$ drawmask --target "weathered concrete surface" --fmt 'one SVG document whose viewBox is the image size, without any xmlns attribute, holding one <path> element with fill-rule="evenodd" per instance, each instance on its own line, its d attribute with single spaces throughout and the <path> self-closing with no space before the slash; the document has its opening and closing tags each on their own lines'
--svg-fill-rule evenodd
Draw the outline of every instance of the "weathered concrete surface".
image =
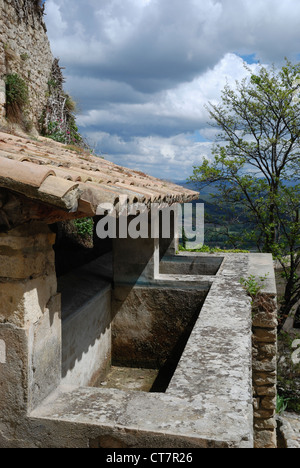
<svg viewBox="0 0 300 468">
<path fill-rule="evenodd" d="M 67 318 L 62 325 L 62 343 L 63 347 L 62 356 L 62 383 L 69 385 L 91 385 L 105 372 L 111 361 L 111 287 L 109 285 L 83 307 Z"/>
<path fill-rule="evenodd" d="M 277 417 L 279 424 L 279 432 L 281 436 L 283 447 L 280 448 L 287 448 L 291 449 L 294 448 L 300 449 L 300 415 L 293 413 L 284 412 L 283 414 Z"/>
<path fill-rule="evenodd" d="M 111 284 L 103 279 L 103 267 L 101 258 L 75 270 L 59 279 L 58 284 L 59 290 L 62 294 L 62 384 L 67 385 L 92 385 L 105 374 L 111 361 Z"/>
<path fill-rule="evenodd" d="M 158 370 L 154 369 L 129 367 L 123 367 L 111 366 L 109 370 L 104 379 L 97 382 L 95 386 L 102 388 L 101 387 L 117 389 L 125 391 L 131 390 L 135 391 L 150 392 L 157 378 L 158 374 Z"/>
<path fill-rule="evenodd" d="M 238 413 L 234 415 L 227 412 L 221 420 L 216 407 L 214 421 L 206 417 L 202 404 L 175 397 L 162 394 L 147 394 L 139 392 L 125 392 L 109 389 L 92 389 L 82 388 L 71 391 L 62 389 L 31 415 L 37 423 L 42 425 L 49 421 L 56 422 L 56 428 L 62 431 L 63 436 L 59 441 L 52 438 L 56 436 L 51 432 L 46 443 L 50 446 L 78 446 L 78 433 L 82 439 L 79 447 L 87 447 L 89 439 L 112 437 L 124 448 L 187 448 L 191 447 L 200 448 L 224 448 L 229 447 L 234 448 L 249 446 L 249 442 L 241 440 L 240 432 L 245 423 L 244 416 Z M 207 407 L 214 405 L 218 402 L 208 398 Z M 69 435 L 72 431 L 72 440 Z"/>
<path fill-rule="evenodd" d="M 263 285 L 263 291 L 267 294 L 276 294 L 277 290 L 276 289 L 275 270 L 272 268 L 273 262 L 272 254 L 252 253 L 249 257 L 248 275 L 253 275 L 257 278 L 264 278 Z"/>
<path fill-rule="evenodd" d="M 251 343 L 251 303 L 239 281 L 240 277 L 245 276 L 248 270 L 248 255 L 232 255 L 226 257 L 209 293 L 176 372 L 165 394 L 148 394 L 137 392 L 126 392 L 108 389 L 74 388 L 61 388 L 31 414 L 32 421 L 47 427 L 48 433 L 47 446 L 72 446 L 85 447 L 95 443 L 99 447 L 107 447 L 108 439 L 114 447 L 154 448 L 215 447 L 253 448 L 252 372 Z M 58 441 L 52 428 L 53 424 L 61 433 Z M 68 436 L 72 430 L 72 441 Z"/>
<path fill-rule="evenodd" d="M 60 295 L 58 294 L 51 298 L 47 305 L 41 318 L 30 327 L 28 333 L 28 348 L 31 361 L 28 378 L 29 382 L 29 391 L 28 400 L 30 408 L 34 408 L 42 402 L 49 394 L 51 390 L 55 390 L 60 383 L 61 369 L 61 306 Z"/>
<path fill-rule="evenodd" d="M 24 280 L 18 281 L 11 279 L 4 282 L 0 282 L 0 301 L 1 305 L 0 310 L 0 322 L 8 322 L 18 327 L 22 327 L 27 325 L 40 319 L 42 312 L 47 306 L 48 303 L 52 296 L 56 294 L 57 283 L 56 282 L 56 277 L 54 274 L 48 275 L 44 274 L 41 277 L 33 279 L 28 278 Z"/>
<path fill-rule="evenodd" d="M 114 280 L 116 285 L 121 284 L 148 284 L 158 275 L 159 263 L 159 244 L 158 239 L 114 239 L 113 244 Z"/>
<path fill-rule="evenodd" d="M 159 271 L 162 274 L 192 275 L 216 275 L 223 261 L 223 257 L 203 256 L 199 257 L 195 256 L 177 255 L 172 257 L 166 256 L 161 260 Z"/>
<path fill-rule="evenodd" d="M 211 420 L 210 426 L 226 424 L 226 420 L 230 420 L 231 431 L 239 433 L 241 440 L 241 444 L 252 446 L 252 418 L 251 345 L 251 309 L 250 302 L 239 282 L 240 277 L 247 271 L 247 257 L 228 255 L 225 260 L 218 278 L 213 285 L 201 311 L 200 316 L 190 338 L 175 374 L 167 391 L 169 395 L 186 398 L 193 402 L 196 408 L 200 403 L 204 415 Z"/>
<path fill-rule="evenodd" d="M 214 283 L 202 309 L 200 316 L 191 336 L 167 393 L 175 395 L 192 395 L 198 393 L 208 394 L 213 391 L 219 396 L 227 394 L 228 398 L 232 392 L 236 398 L 239 394 L 243 402 L 251 394 L 250 389 L 251 361 L 249 354 L 251 347 L 251 318 L 249 313 L 250 307 L 249 300 L 245 295 L 241 286 L 231 278 L 226 278 Z M 234 294 L 231 292 L 234 284 Z M 193 376 L 191 380 L 191 371 Z"/>
<path fill-rule="evenodd" d="M 166 206 L 162 211 L 162 220 L 160 224 L 159 241 L 159 255 L 161 260 L 165 255 L 175 256 L 179 248 L 179 215 L 181 215 L 181 210 L 178 204 L 174 204 L 171 206 Z M 170 221 L 168 224 L 168 219 Z M 165 225 L 162 224 L 165 223 Z"/>
<path fill-rule="evenodd" d="M 27 379 L 23 369 L 26 369 L 29 345 L 26 330 L 15 330 L 13 325 L 2 324 L 0 338 L 8 347 L 0 346 L 0 366 L 2 387 L 8 396 L 1 406 L 0 437 L 0 447 L 86 448 L 90 447 L 111 448 L 232 448 L 254 448 L 252 392 L 252 311 L 250 298 L 239 282 L 240 278 L 249 275 L 250 254 L 227 254 L 216 276 L 211 281 L 211 288 L 166 393 L 148 393 L 81 386 L 68 386 L 60 385 L 34 409 L 28 403 Z M 190 284 L 190 278 L 179 275 L 177 287 L 181 289 Z M 168 282 L 168 275 L 163 275 L 164 288 Z M 11 424 L 13 411 L 15 426 Z M 169 277 L 169 286 L 175 285 Z M 155 277 L 156 285 L 161 280 Z M 194 279 L 193 286 L 198 285 Z M 44 325 L 42 321 L 40 331 Z"/>
<path fill-rule="evenodd" d="M 178 352 L 191 331 L 198 316 L 208 291 L 200 288 L 188 289 L 181 289 L 179 283 L 176 287 L 159 286 L 153 287 L 138 287 L 132 288 L 120 287 L 115 291 L 113 305 L 112 341 L 113 357 L 113 362 L 117 365 L 154 368 L 159 369 L 170 359 L 179 359 Z"/>
</svg>

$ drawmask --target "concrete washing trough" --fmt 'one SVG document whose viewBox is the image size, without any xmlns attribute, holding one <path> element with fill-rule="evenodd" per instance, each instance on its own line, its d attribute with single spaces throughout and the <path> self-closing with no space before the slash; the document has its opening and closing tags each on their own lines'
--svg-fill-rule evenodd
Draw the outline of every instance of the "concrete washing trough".
<svg viewBox="0 0 300 468">
<path fill-rule="evenodd" d="M 102 325 L 101 338 L 106 343 L 107 351 L 101 376 L 96 369 L 92 386 L 100 382 L 99 387 L 83 385 L 80 381 L 80 366 L 97 341 L 94 337 L 89 347 L 83 344 L 81 359 L 73 359 L 73 368 L 66 372 L 59 388 L 31 413 L 31 417 L 40 424 L 47 421 L 47 425 L 59 427 L 65 444 L 104 448 L 149 447 L 166 448 L 219 447 L 248 448 L 253 446 L 251 307 L 250 301 L 238 280 L 248 272 L 251 256 L 244 254 L 231 254 L 226 256 L 215 255 L 209 258 L 215 267 L 215 275 L 176 275 L 176 287 L 173 274 L 167 275 L 165 266 L 152 285 L 145 298 L 144 285 L 136 285 L 124 309 L 112 306 L 112 321 Z M 130 353 L 133 367 L 153 368 L 153 364 L 145 366 L 143 351 L 145 345 L 155 361 L 155 349 L 163 349 L 156 329 L 151 347 L 149 346 L 150 328 L 145 326 L 148 311 L 148 325 L 152 320 L 152 316 L 159 313 L 154 298 L 158 296 L 165 323 L 159 325 L 167 330 L 166 336 L 172 333 L 166 320 L 166 307 L 170 307 L 172 320 L 177 323 L 180 317 L 179 310 L 184 305 L 184 317 L 193 303 L 191 316 L 193 320 L 166 386 L 162 391 L 152 392 L 113 388 L 100 384 L 107 382 L 107 372 L 114 358 L 119 366 L 126 369 L 129 352 L 125 357 L 123 351 L 131 341 L 134 345 Z M 92 300 L 94 304 L 107 300 L 111 286 L 107 282 Z M 204 256 L 191 254 L 185 258 L 187 270 L 191 264 L 200 265 Z M 182 295 L 176 315 L 170 299 L 176 288 L 176 297 Z M 125 339 L 122 333 L 122 328 L 130 331 L 130 336 L 126 336 L 126 347 L 122 346 Z M 91 300 L 81 307 L 91 310 Z M 128 328 L 130 324 L 136 323 L 135 330 Z M 122 351 L 115 353 L 114 346 Z M 89 278 L 88 282 L 91 288 L 93 283 Z M 271 266 L 267 257 L 266 266 Z M 188 304 L 187 297 L 193 297 Z M 67 317 L 66 327 L 71 318 Z M 94 275 L 97 270 L 94 264 Z M 184 259 L 176 260 L 184 263 Z M 164 295 L 165 303 L 161 300 Z"/>
<path fill-rule="evenodd" d="M 111 283 L 109 279 L 112 275 L 112 255 L 108 254 L 60 278 L 58 283 L 62 298 L 62 372 L 63 382 L 69 384 L 88 384 L 89 386 L 125 389 L 139 389 L 143 391 L 165 392 L 200 313 L 202 306 L 210 288 L 209 277 L 199 285 L 197 272 L 210 276 L 217 273 L 224 258 L 212 259 L 210 268 L 206 259 L 178 257 L 174 263 L 171 257 L 164 259 L 159 282 L 151 287 L 142 286 L 122 289 L 111 305 Z M 179 286 L 177 276 L 176 281 L 172 274 L 178 267 L 183 270 L 182 281 Z M 122 295 L 126 295 L 126 306 L 118 311 L 118 299 L 122 300 Z M 186 279 L 186 274 L 192 270 L 194 275 Z"/>
<path fill-rule="evenodd" d="M 171 257 L 170 250 L 164 256 L 158 239 L 114 239 L 111 259 L 102 257 L 57 280 L 53 247 L 55 236 L 44 223 L 31 223 L 1 236 L 2 245 L 6 248 L 2 266 L 3 281 L 0 285 L 0 294 L 3 306 L 0 311 L 0 447 L 83 448 L 232 448 L 275 447 L 276 359 L 276 291 L 272 256 L 265 254 L 230 254 L 218 255 L 188 254 Z M 108 379 L 114 367 L 124 370 L 137 369 L 155 370 L 165 380 L 154 392 L 129 387 L 109 388 Z M 263 292 L 255 311 L 240 280 L 251 275 L 257 278 L 267 275 Z"/>
</svg>

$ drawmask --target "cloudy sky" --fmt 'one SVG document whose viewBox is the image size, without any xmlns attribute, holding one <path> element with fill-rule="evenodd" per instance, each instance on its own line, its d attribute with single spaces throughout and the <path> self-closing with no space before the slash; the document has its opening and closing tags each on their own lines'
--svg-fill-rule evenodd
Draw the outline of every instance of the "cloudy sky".
<svg viewBox="0 0 300 468">
<path fill-rule="evenodd" d="M 226 82 L 233 84 L 247 73 L 243 65 L 244 59 L 254 71 L 258 62 L 267 65 L 274 63 L 279 66 L 287 56 L 292 61 L 300 61 L 300 0 L 46 0 L 46 23 L 53 54 L 60 59 L 60 65 L 65 67 L 66 89 L 78 103 L 77 121 L 81 132 L 97 152 L 113 162 L 162 178 L 181 181 L 191 175 L 193 165 L 200 164 L 204 155 L 209 157 L 214 136 L 205 107 L 209 101 L 216 103 Z"/>
</svg>

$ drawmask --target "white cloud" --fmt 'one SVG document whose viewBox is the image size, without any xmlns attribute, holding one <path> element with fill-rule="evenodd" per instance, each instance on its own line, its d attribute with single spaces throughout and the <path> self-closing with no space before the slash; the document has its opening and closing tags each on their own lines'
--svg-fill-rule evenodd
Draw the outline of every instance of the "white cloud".
<svg viewBox="0 0 300 468">
<path fill-rule="evenodd" d="M 113 133 L 117 130 L 138 135 L 147 131 L 149 135 L 153 134 L 168 137 L 184 132 L 192 132 L 206 128 L 208 119 L 208 113 L 205 107 L 208 101 L 217 102 L 220 97 L 220 91 L 228 83 L 234 87 L 235 81 L 243 78 L 249 73 L 245 69 L 241 58 L 233 54 L 226 54 L 224 58 L 212 69 L 190 82 L 186 82 L 166 91 L 161 91 L 153 95 L 144 95 L 140 102 L 135 101 L 131 102 L 115 102 L 111 100 L 109 104 L 101 108 L 92 108 L 80 116 L 78 120 L 81 126 L 86 127 L 92 126 L 104 129 Z M 257 65 L 251 65 L 252 70 L 256 69 Z M 106 85 L 108 89 L 112 83 Z"/>
<path fill-rule="evenodd" d="M 204 140 L 214 137 L 214 131 L 207 125 L 208 115 L 204 105 L 209 101 L 217 102 L 226 82 L 234 86 L 235 80 L 241 80 L 246 74 L 240 55 L 254 54 L 264 64 L 281 63 L 286 55 L 293 60 L 299 52 L 300 32 L 299 26 L 300 4 L 297 0 L 184 0 L 75 0 L 46 0 L 46 22 L 54 55 L 60 57 L 62 65 L 66 67 L 67 82 L 66 87 L 78 102 L 81 112 L 78 118 L 81 131 L 98 143 L 98 147 L 111 159 L 123 165 L 129 165 L 162 177 L 184 178 L 190 174 L 192 165 L 200 162 L 204 154 L 209 157 L 211 144 Z M 250 65 L 251 70 L 256 70 L 256 65 Z"/>
<path fill-rule="evenodd" d="M 121 165 L 146 172 L 160 178 L 168 179 L 185 180 L 191 175 L 193 166 L 200 164 L 204 157 L 209 158 L 211 151 L 211 143 L 194 142 L 189 135 L 181 134 L 168 138 L 156 136 L 142 137 L 135 137 L 129 141 L 124 140 L 119 136 L 101 132 L 92 132 L 88 134 L 90 141 L 98 144 L 102 150 L 102 155 L 107 159 Z"/>
<path fill-rule="evenodd" d="M 55 34 L 63 34 L 66 30 L 68 25 L 66 21 L 63 20 L 60 8 L 58 4 L 53 0 L 47 0 L 46 7 L 47 17 L 46 19 L 48 30 L 53 31 L 55 31 Z"/>
</svg>

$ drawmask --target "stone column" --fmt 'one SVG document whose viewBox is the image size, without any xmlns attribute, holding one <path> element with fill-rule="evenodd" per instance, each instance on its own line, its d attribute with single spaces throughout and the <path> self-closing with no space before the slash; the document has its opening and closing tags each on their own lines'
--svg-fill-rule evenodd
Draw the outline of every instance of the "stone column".
<svg viewBox="0 0 300 468">
<path fill-rule="evenodd" d="M 166 207 L 161 209 L 161 217 L 162 219 L 160 225 L 160 239 L 159 243 L 160 251 L 160 260 L 165 256 L 175 256 L 179 248 L 179 211 L 179 206 L 180 205 L 176 204 L 170 207 Z M 170 231 L 164 228 L 164 220 L 167 224 L 169 220 Z"/>
<path fill-rule="evenodd" d="M 178 205 L 168 206 L 169 205 L 161 206 L 156 205 L 149 214 L 143 214 L 136 217 L 130 216 L 125 220 L 118 221 L 124 224 L 126 222 L 126 230 L 122 229 L 121 232 L 127 231 L 127 238 L 119 237 L 113 241 L 114 262 L 114 280 L 115 284 L 144 285 L 156 280 L 159 274 L 159 264 L 161 259 L 166 256 L 174 256 L 177 252 L 179 243 L 178 220 Z M 135 230 L 136 225 L 139 229 L 142 236 L 133 238 L 131 235 Z M 118 225 L 116 231 L 120 234 L 119 223 Z"/>
<path fill-rule="evenodd" d="M 57 293 L 57 289 L 53 245 L 55 238 L 46 224 L 33 222 L 0 235 L 0 447 L 3 440 L 7 441 L 25 438 L 26 416 L 33 409 L 59 385 L 61 374 L 61 342 L 60 297 Z"/>
<path fill-rule="evenodd" d="M 276 427 L 277 366 L 277 304 L 275 295 L 260 293 L 253 302 L 253 380 L 254 402 L 254 434 L 255 448 L 276 448 L 277 444 Z"/>
<path fill-rule="evenodd" d="M 128 217 L 127 221 L 128 233 L 127 237 L 114 239 L 113 242 L 113 259 L 114 285 L 125 285 L 130 287 L 137 284 L 142 285 L 148 284 L 158 276 L 159 270 L 159 237 L 155 238 L 151 238 L 151 223 L 156 223 L 157 227 L 157 233 L 159 233 L 158 225 L 159 221 L 158 216 L 151 218 L 149 214 L 147 222 L 147 232 L 143 233 L 144 237 L 132 238 L 130 235 L 131 228 L 133 228 L 135 221 L 135 217 Z M 117 227 L 117 233 L 119 233 L 119 224 Z"/>
</svg>

